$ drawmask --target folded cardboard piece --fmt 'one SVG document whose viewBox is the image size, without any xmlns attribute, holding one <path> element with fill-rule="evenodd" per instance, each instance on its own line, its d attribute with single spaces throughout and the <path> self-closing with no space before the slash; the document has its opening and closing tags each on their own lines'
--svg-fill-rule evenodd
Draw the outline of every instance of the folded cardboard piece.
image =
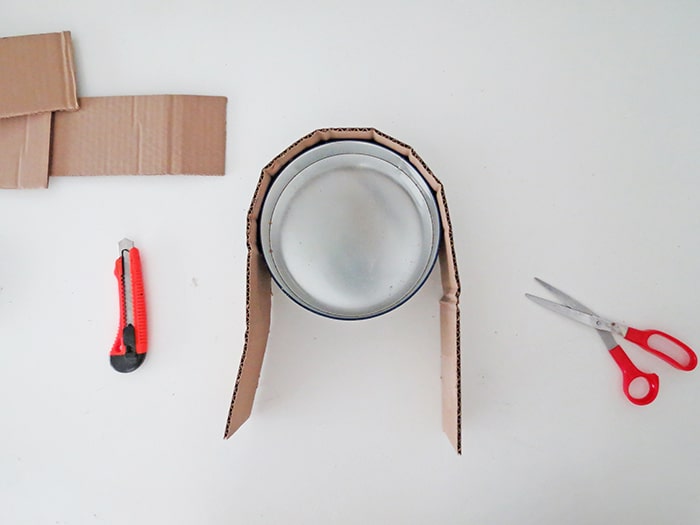
<svg viewBox="0 0 700 525">
<path fill-rule="evenodd" d="M 341 140 L 362 140 L 375 142 L 388 148 L 405 157 L 425 179 L 435 194 L 440 213 L 443 231 L 439 253 L 439 257 L 443 295 L 440 301 L 441 342 L 442 423 L 444 431 L 457 452 L 461 455 L 461 379 L 459 298 L 460 286 L 451 224 L 444 187 L 414 150 L 409 146 L 373 128 L 333 128 L 316 130 L 295 142 L 263 168 L 247 216 L 247 239 L 246 328 L 244 346 L 227 421 L 224 438 L 228 438 L 250 417 L 262 367 L 270 326 L 271 296 L 271 277 L 260 248 L 258 221 L 264 198 L 272 180 L 291 160 L 306 150 L 323 142 Z"/>
<path fill-rule="evenodd" d="M 71 34 L 66 32 L 0 38 L 0 189 L 46 188 L 48 184 L 48 174 L 51 125 L 51 111 L 73 111 L 78 109 Z"/>
<path fill-rule="evenodd" d="M 51 122 L 51 112 L 0 119 L 0 189 L 44 188 L 47 186 Z"/>
<path fill-rule="evenodd" d="M 181 95 L 77 98 L 74 65 L 70 32 L 0 38 L 0 189 L 47 188 L 49 176 L 82 175 L 136 175 L 159 174 L 222 175 L 225 171 L 226 127 L 226 97 Z"/>
<path fill-rule="evenodd" d="M 4 118 L 35 113 L 78 109 L 72 43 L 70 31 L 63 32 L 0 38 L 0 118 Z"/>
</svg>

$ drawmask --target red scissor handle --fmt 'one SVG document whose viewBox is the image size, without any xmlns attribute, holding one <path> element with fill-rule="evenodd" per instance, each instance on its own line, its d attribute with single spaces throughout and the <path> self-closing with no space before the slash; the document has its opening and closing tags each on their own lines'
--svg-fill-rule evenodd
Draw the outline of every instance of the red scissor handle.
<svg viewBox="0 0 700 525">
<path fill-rule="evenodd" d="M 692 370 L 697 366 L 698 360 L 697 356 L 691 348 L 686 344 L 670 335 L 658 330 L 640 330 L 633 328 L 628 328 L 624 337 L 629 341 L 634 343 L 676 368 L 681 370 L 688 371 Z M 668 353 L 669 349 L 673 349 L 673 354 L 687 356 L 682 362 Z M 661 346 L 670 347 L 666 352 Z"/>
<path fill-rule="evenodd" d="M 646 405 L 651 403 L 658 396 L 659 382 L 659 378 L 657 374 L 651 373 L 646 373 L 638 369 L 632 362 L 621 347 L 619 345 L 610 350 L 610 353 L 622 372 L 623 380 L 623 390 L 627 398 L 633 403 L 637 405 Z M 634 397 L 630 391 L 630 387 L 633 381 L 640 378 L 648 384 L 648 392 L 642 397 Z"/>
</svg>

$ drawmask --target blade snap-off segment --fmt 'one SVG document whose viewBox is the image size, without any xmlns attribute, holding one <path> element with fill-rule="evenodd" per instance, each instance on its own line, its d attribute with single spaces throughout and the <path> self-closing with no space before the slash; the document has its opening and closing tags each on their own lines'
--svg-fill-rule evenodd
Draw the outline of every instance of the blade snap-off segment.
<svg viewBox="0 0 700 525">
<path fill-rule="evenodd" d="M 131 372 L 137 369 L 145 360 L 147 349 L 147 324 L 145 298 L 140 257 L 139 251 L 130 239 L 123 239 L 119 244 L 120 255 L 116 260 L 114 272 L 118 282 L 120 313 L 119 329 L 114 344 L 110 353 L 110 363 L 115 370 L 124 373 Z"/>
</svg>

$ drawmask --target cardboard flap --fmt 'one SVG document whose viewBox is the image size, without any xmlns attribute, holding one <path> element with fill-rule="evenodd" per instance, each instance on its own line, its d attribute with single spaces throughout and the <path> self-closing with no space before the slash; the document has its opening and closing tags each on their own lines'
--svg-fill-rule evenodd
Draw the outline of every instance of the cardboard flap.
<svg viewBox="0 0 700 525">
<path fill-rule="evenodd" d="M 52 152 L 49 172 L 51 176 L 90 175 L 144 175 L 167 174 L 223 175 L 225 171 L 226 127 L 226 97 L 218 97 L 181 95 L 155 95 L 149 96 L 96 97 L 80 99 L 81 111 L 55 114 L 52 138 Z"/>
<path fill-rule="evenodd" d="M 70 32 L 52 33 L 0 38 L 0 114 L 0 118 L 54 111 L 78 109 L 72 44 Z"/>
<path fill-rule="evenodd" d="M 261 371 L 269 332 L 271 308 L 271 280 L 264 258 L 256 246 L 249 251 L 248 260 L 249 271 L 246 286 L 247 301 L 245 345 L 234 389 L 233 396 L 236 400 L 236 410 L 230 412 L 224 436 L 229 437 L 247 420 L 251 413 Z"/>
<path fill-rule="evenodd" d="M 48 183 L 48 170 L 51 126 L 51 112 L 0 119 L 0 188 L 9 189 L 46 188 Z"/>
<path fill-rule="evenodd" d="M 442 278 L 443 296 L 440 302 L 441 338 L 442 421 L 444 430 L 457 452 L 461 454 L 461 377 L 459 296 L 460 286 L 450 218 L 443 186 L 412 148 L 373 128 L 333 128 L 317 130 L 295 142 L 263 168 L 247 217 L 247 239 L 248 251 L 246 329 L 244 348 L 235 385 L 224 437 L 229 438 L 250 416 L 261 369 L 270 327 L 270 287 L 271 277 L 258 246 L 258 218 L 266 192 L 272 180 L 286 164 L 302 152 L 322 142 L 333 140 L 364 140 L 377 142 L 407 158 L 426 180 L 435 193 L 441 217 L 443 230 L 439 255 Z"/>
</svg>

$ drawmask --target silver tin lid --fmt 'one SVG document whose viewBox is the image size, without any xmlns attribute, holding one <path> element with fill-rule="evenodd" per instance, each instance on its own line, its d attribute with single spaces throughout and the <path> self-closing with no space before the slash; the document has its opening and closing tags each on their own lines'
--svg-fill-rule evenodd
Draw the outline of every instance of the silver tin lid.
<svg viewBox="0 0 700 525">
<path fill-rule="evenodd" d="M 365 319 L 383 314 L 403 304 L 422 286 L 434 266 L 440 242 L 440 219 L 435 197 L 427 183 L 408 160 L 389 149 L 372 142 L 348 140 L 323 143 L 298 155 L 273 180 L 264 201 L 259 221 L 261 247 L 272 276 L 282 290 L 300 305 L 318 314 L 342 320 Z"/>
</svg>

